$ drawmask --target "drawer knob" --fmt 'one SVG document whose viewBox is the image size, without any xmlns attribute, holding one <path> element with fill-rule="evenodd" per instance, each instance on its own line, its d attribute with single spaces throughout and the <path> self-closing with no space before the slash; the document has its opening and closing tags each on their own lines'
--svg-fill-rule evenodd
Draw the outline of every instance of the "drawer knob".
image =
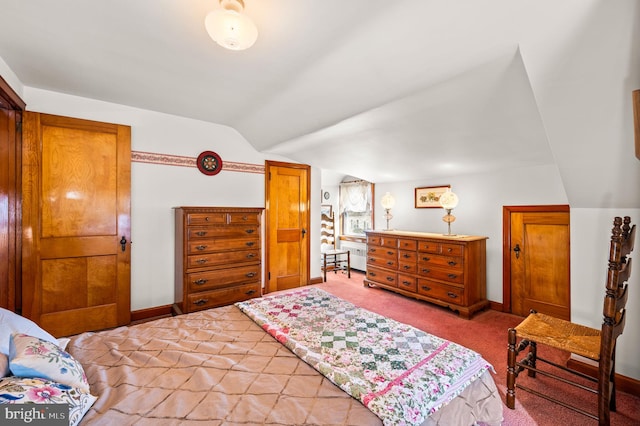
<svg viewBox="0 0 640 426">
<path fill-rule="evenodd" d="M 207 217 L 205 217 L 205 221 L 208 222 L 210 221 L 210 219 L 207 215 Z"/>
<path fill-rule="evenodd" d="M 246 295 L 250 295 L 256 292 L 256 290 L 252 290 L 254 289 L 250 290 L 245 293 Z"/>
<path fill-rule="evenodd" d="M 452 298 L 454 298 L 454 299 L 458 297 L 458 295 L 452 292 L 448 292 L 447 295 Z"/>
<path fill-rule="evenodd" d="M 405 258 L 410 258 L 411 256 L 410 255 L 405 253 L 403 256 Z"/>
<path fill-rule="evenodd" d="M 452 252 L 454 250 L 452 248 L 448 248 L 447 250 L 448 252 Z"/>
<path fill-rule="evenodd" d="M 457 262 L 453 261 L 449 261 L 448 264 L 451 266 L 453 266 L 457 265 Z"/>
<path fill-rule="evenodd" d="M 374 277 L 378 275 L 374 272 L 370 272 L 369 275 Z"/>
<path fill-rule="evenodd" d="M 208 301 L 208 299 L 199 299 L 193 302 L 196 305 L 200 306 L 206 304 Z"/>
<path fill-rule="evenodd" d="M 247 273 L 246 276 L 247 277 L 251 278 L 257 275 L 255 272 L 249 272 L 251 273 Z"/>
<path fill-rule="evenodd" d="M 376 249 L 374 248 L 370 248 L 369 251 L 372 252 L 376 252 Z"/>
<path fill-rule="evenodd" d="M 425 273 L 430 273 L 430 269 L 422 269 L 422 272 Z"/>
<path fill-rule="evenodd" d="M 203 285 L 209 281 L 206 279 L 200 279 L 195 281 L 194 280 L 194 284 L 199 285 Z"/>
<path fill-rule="evenodd" d="M 448 276 L 450 279 L 454 279 L 457 278 L 457 275 L 455 274 L 448 274 Z"/>
<path fill-rule="evenodd" d="M 251 241 L 247 242 L 246 241 L 246 245 L 249 247 L 253 247 L 251 246 L 255 245 L 255 242 Z"/>
<path fill-rule="evenodd" d="M 195 263 L 202 264 L 203 264 L 207 262 L 207 259 L 199 259 L 195 261 L 197 262 Z"/>
<path fill-rule="evenodd" d="M 255 229 L 246 229 L 245 232 L 249 234 L 251 234 L 255 232 Z"/>
<path fill-rule="evenodd" d="M 407 265 L 404 265 L 403 268 L 404 269 L 406 270 L 411 269 L 411 266 Z"/>
<path fill-rule="evenodd" d="M 427 261 L 431 260 L 430 259 L 430 257 L 423 257 L 422 260 Z"/>
<path fill-rule="evenodd" d="M 405 281 L 402 282 L 403 285 L 409 286 L 411 284 L 410 282 L 405 280 Z"/>
<path fill-rule="evenodd" d="M 246 258 L 250 259 L 256 256 L 256 254 L 254 253 L 250 253 L 246 255 Z"/>
<path fill-rule="evenodd" d="M 205 250 L 207 246 L 205 245 L 198 245 L 200 246 L 196 246 L 196 249 L 200 251 Z"/>
<path fill-rule="evenodd" d="M 389 261 L 388 260 L 387 265 L 391 266 L 395 263 L 393 261 Z"/>
<path fill-rule="evenodd" d="M 389 255 L 393 255 L 395 253 L 392 251 L 387 251 L 388 256 Z"/>
<path fill-rule="evenodd" d="M 394 278 L 392 277 L 387 276 L 386 279 L 387 281 L 392 282 L 394 281 Z"/>
<path fill-rule="evenodd" d="M 204 236 L 208 233 L 205 231 L 199 231 L 195 233 L 197 234 L 195 235 L 200 236 Z"/>
<path fill-rule="evenodd" d="M 242 217 L 242 220 L 247 221 L 248 219 L 248 215 L 247 217 L 246 215 Z"/>
<path fill-rule="evenodd" d="M 431 289 L 430 287 L 426 286 L 421 286 L 422 290 L 426 291 L 430 291 Z"/>
</svg>

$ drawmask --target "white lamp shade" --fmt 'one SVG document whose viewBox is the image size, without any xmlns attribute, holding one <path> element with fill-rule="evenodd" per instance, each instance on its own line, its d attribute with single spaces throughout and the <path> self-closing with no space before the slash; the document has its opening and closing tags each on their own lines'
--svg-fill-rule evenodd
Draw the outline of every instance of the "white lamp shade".
<svg viewBox="0 0 640 426">
<path fill-rule="evenodd" d="M 395 198 L 389 193 L 391 192 L 386 192 L 384 196 L 382 197 L 381 202 L 382 206 L 386 209 L 390 209 L 394 207 L 395 203 Z"/>
<path fill-rule="evenodd" d="M 440 205 L 445 209 L 451 209 L 455 208 L 458 204 L 458 198 L 456 194 L 452 192 L 449 189 L 441 195 L 439 199 Z"/>
<path fill-rule="evenodd" d="M 250 18 L 245 15 L 234 10 L 226 9 L 216 9 L 208 14 L 205 20 L 205 26 L 208 33 L 213 40 L 220 45 L 228 49 L 235 50 L 243 50 L 252 46 L 257 39 L 258 33 L 257 28 Z"/>
</svg>

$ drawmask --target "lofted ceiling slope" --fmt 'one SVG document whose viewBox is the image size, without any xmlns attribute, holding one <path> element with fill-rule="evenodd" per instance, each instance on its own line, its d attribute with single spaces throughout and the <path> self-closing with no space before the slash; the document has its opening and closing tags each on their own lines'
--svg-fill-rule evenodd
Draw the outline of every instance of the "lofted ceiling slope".
<svg viewBox="0 0 640 426">
<path fill-rule="evenodd" d="M 203 22 L 207 13 L 217 7 L 217 0 L 111 0 L 105 3 L 76 0 L 0 0 L 0 56 L 24 85 L 223 124 L 238 130 L 258 151 L 277 153 L 304 163 L 377 182 L 394 182 L 490 172 L 539 165 L 557 165 L 573 207 L 640 207 L 640 165 L 633 158 L 630 92 L 640 86 L 640 8 L 638 0 L 484 0 L 393 0 L 245 0 L 246 12 L 259 27 L 259 39 L 251 49 L 239 52 L 225 51 L 208 38 Z M 636 188 L 624 195 L 611 190 L 622 181 Z"/>
</svg>

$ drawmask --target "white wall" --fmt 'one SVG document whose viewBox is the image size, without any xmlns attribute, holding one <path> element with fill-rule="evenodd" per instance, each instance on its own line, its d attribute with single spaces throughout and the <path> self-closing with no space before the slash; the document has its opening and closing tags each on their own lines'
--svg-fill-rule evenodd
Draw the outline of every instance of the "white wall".
<svg viewBox="0 0 640 426">
<path fill-rule="evenodd" d="M 542 166 L 528 169 L 510 170 L 495 174 L 458 176 L 436 181 L 419 181 L 388 184 L 376 184 L 376 209 L 381 212 L 380 198 L 389 190 L 396 199 L 391 228 L 401 230 L 446 233 L 447 229 L 442 217 L 445 213 L 443 209 L 414 209 L 414 188 L 450 184 L 460 200 L 458 207 L 451 212 L 458 218 L 452 225 L 452 233 L 488 236 L 487 247 L 487 299 L 502 303 L 502 207 L 506 205 L 533 205 L 568 204 L 562 181 L 555 166 Z M 640 222 L 640 209 L 570 209 L 571 253 L 571 315 L 572 321 L 599 329 L 602 321 L 602 312 L 609 244 L 613 217 L 629 215 L 635 224 Z M 626 327 L 624 335 L 618 341 L 617 371 L 626 376 L 640 380 L 640 360 L 637 356 L 637 349 L 640 345 L 640 274 L 631 274 Z M 376 214 L 376 229 L 384 229 L 386 225 L 382 214 Z M 633 256 L 639 258 L 637 249 Z"/>
<path fill-rule="evenodd" d="M 24 100 L 23 95 L 24 86 L 14 73 L 8 66 L 0 56 L 0 75 L 15 92 Z"/>
<path fill-rule="evenodd" d="M 222 171 L 216 176 L 206 176 L 194 168 L 133 162 L 132 166 L 131 189 L 131 233 L 132 247 L 131 270 L 131 309 L 136 310 L 170 304 L 174 302 L 174 238 L 173 207 L 189 205 L 264 207 L 264 174 Z M 174 155 L 195 157 L 204 150 L 212 150 L 218 153 L 223 161 L 238 162 L 263 165 L 266 159 L 288 161 L 280 157 L 272 156 L 268 158 L 254 149 L 238 132 L 229 127 L 140 109 L 37 89 L 25 87 L 24 94 L 27 110 L 126 125 L 132 128 L 131 146 L 133 151 L 140 151 Z M 319 199 L 316 206 L 311 206 L 319 209 Z M 319 182 L 312 183 L 319 188 Z"/>
</svg>

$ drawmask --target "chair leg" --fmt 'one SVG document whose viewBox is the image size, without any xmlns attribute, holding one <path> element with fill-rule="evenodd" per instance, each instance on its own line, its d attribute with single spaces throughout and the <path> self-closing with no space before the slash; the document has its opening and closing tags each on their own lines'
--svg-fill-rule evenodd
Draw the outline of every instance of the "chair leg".
<svg viewBox="0 0 640 426">
<path fill-rule="evenodd" d="M 516 330 L 512 328 L 508 330 L 508 360 L 507 381 L 506 404 L 508 408 L 513 409 L 515 408 L 515 381 L 517 376 L 516 367 L 516 358 L 517 354 L 516 347 Z"/>
<path fill-rule="evenodd" d="M 532 368 L 536 368 L 537 354 L 537 346 L 536 342 L 532 341 L 530 341 L 529 346 L 529 353 L 527 357 L 528 363 L 528 365 L 532 367 Z M 536 373 L 534 370 L 528 369 L 528 376 L 534 378 L 536 377 Z"/>
</svg>

